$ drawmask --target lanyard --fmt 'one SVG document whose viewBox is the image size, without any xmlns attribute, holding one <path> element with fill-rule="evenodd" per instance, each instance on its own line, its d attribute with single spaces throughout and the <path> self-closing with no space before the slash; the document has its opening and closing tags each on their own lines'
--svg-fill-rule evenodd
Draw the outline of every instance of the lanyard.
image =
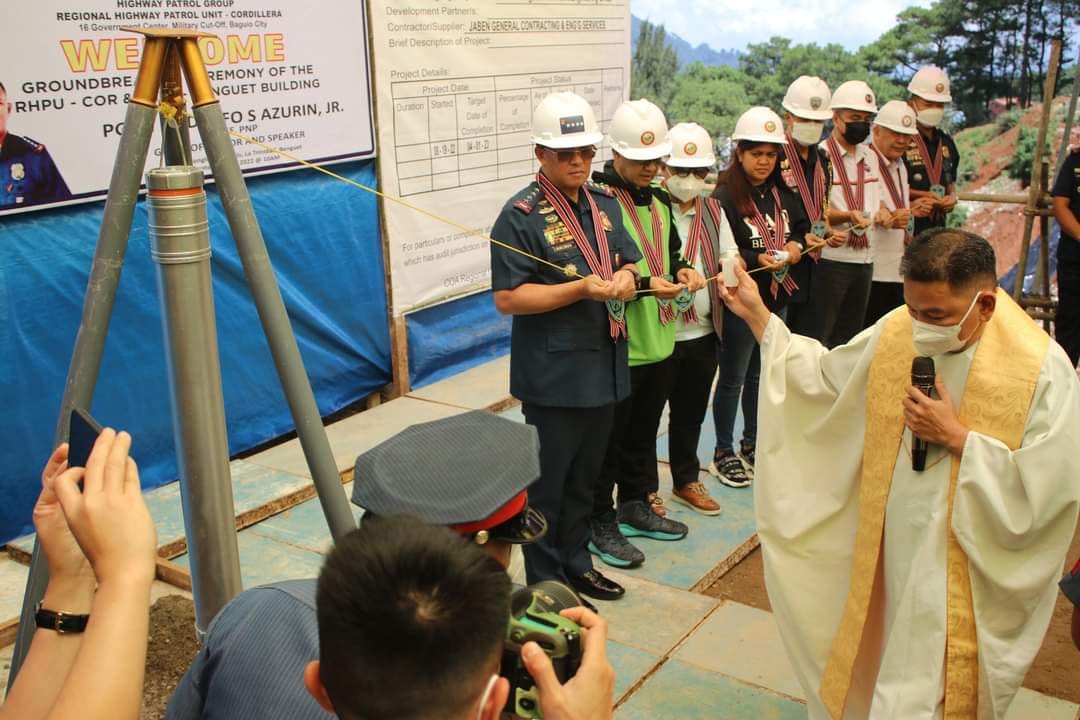
<svg viewBox="0 0 1080 720">
<path fill-rule="evenodd" d="M 630 218 L 641 244 L 651 276 L 663 278 L 665 276 L 663 252 L 663 229 L 658 210 L 655 206 L 656 199 L 650 198 L 649 211 L 652 222 L 652 238 L 647 234 L 641 222 L 635 203 L 627 190 L 613 187 L 616 197 Z M 664 303 L 658 300 L 660 321 L 663 326 L 675 318 L 675 312 L 670 302 Z"/>
<path fill-rule="evenodd" d="M 823 200 L 826 192 L 824 174 L 820 159 L 815 163 L 813 185 L 813 193 L 809 187 L 803 169 L 802 160 L 794 146 L 794 141 L 790 135 L 786 135 L 788 142 L 783 147 L 789 165 L 794 171 L 797 186 L 809 220 L 812 224 L 823 216 Z M 816 148 L 810 147 L 809 152 L 817 152 Z"/>
<path fill-rule="evenodd" d="M 715 203 L 704 202 L 701 197 L 696 197 L 695 202 L 695 214 L 690 226 L 685 257 L 688 263 L 694 266 L 698 251 L 702 252 L 703 264 L 707 276 L 715 274 L 719 269 L 712 243 L 705 226 L 704 213 L 709 212 L 718 236 L 722 225 L 722 217 Z M 714 308 L 722 307 L 717 283 L 708 283 L 708 289 Z M 697 314 L 692 304 L 684 313 L 684 321 L 689 324 L 693 324 L 698 321 Z"/>
<path fill-rule="evenodd" d="M 750 220 L 757 229 L 767 250 L 781 251 L 783 247 L 783 240 L 786 230 L 783 211 L 778 190 L 774 185 L 771 189 L 774 203 L 774 232 L 769 229 L 767 221 L 759 209 L 756 201 L 751 203 L 752 213 Z M 786 269 L 781 279 L 786 292 L 791 295 L 799 288 Z M 771 288 L 772 296 L 776 298 L 778 291 L 777 273 L 773 273 Z"/>
<path fill-rule="evenodd" d="M 928 177 L 932 186 L 942 185 L 941 184 L 944 163 L 943 158 L 943 143 L 940 138 L 933 158 L 931 159 L 928 147 L 921 133 L 917 133 L 915 137 L 916 146 L 926 168 Z"/>
<path fill-rule="evenodd" d="M 600 220 L 600 211 L 591 195 L 586 188 L 580 188 L 589 204 L 599 254 L 594 251 L 576 214 L 565 197 L 543 173 L 537 173 L 537 182 L 545 197 L 551 204 L 559 218 L 567 228 L 585 259 L 590 271 L 604 280 L 611 280 L 613 276 L 612 263 L 606 233 Z M 612 339 L 626 334 L 625 321 L 613 319 L 609 310 L 609 322 Z"/>
<path fill-rule="evenodd" d="M 852 191 L 850 179 L 839 146 L 834 137 L 830 136 L 826 142 L 826 147 L 841 182 L 843 192 L 849 211 L 864 211 L 866 170 L 865 159 L 861 158 L 857 161 L 857 172 L 856 189 Z M 854 249 L 866 249 L 869 245 L 865 232 L 857 233 L 853 230 L 849 232 L 848 244 Z"/>
</svg>

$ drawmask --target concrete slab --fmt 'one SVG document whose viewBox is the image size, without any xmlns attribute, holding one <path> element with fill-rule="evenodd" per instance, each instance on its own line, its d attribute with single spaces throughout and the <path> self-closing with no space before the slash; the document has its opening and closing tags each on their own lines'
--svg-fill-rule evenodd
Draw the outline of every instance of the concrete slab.
<svg viewBox="0 0 1080 720">
<path fill-rule="evenodd" d="M 481 410 L 504 404 L 511 399 L 509 379 L 510 369 L 510 356 L 507 354 L 499 358 L 419 389 L 415 389 L 408 393 L 407 397 L 450 405 L 466 409 Z"/>
<path fill-rule="evenodd" d="M 498 413 L 500 416 L 519 422 L 524 423 L 525 419 L 520 403 L 514 406 Z"/>
<path fill-rule="evenodd" d="M 413 424 L 439 419 L 461 413 L 464 409 L 408 397 L 403 397 L 351 416 L 327 427 L 327 434 L 338 470 L 343 471 L 353 467 L 357 455 L 371 448 Z M 298 439 L 294 439 L 247 458 L 247 462 L 307 478 L 311 477 Z"/>
<path fill-rule="evenodd" d="M 806 720 L 806 705 L 762 689 L 740 683 L 730 678 L 671 659 L 651 677 L 615 713 L 616 720 L 689 720 L 698 718 L 714 720 Z"/>
<path fill-rule="evenodd" d="M 248 529 L 240 532 L 238 538 L 243 588 L 248 588 L 276 581 L 317 577 L 322 564 L 322 555 L 314 551 L 280 542 Z M 190 556 L 186 554 L 173 560 L 178 564 L 190 570 Z"/>
<path fill-rule="evenodd" d="M 615 641 L 660 656 L 666 655 L 718 605 L 718 601 L 706 596 L 686 592 L 645 580 L 631 574 L 605 571 L 605 573 L 626 587 L 626 596 L 616 601 L 593 601 L 609 624 L 609 637 Z"/>
<path fill-rule="evenodd" d="M 661 657 L 624 644 L 609 640 L 607 647 L 608 659 L 615 672 L 615 684 L 613 697 L 616 703 L 620 701 L 624 695 L 648 673 L 662 661 Z"/>
<path fill-rule="evenodd" d="M 1075 703 L 1045 695 L 1026 688 L 1021 688 L 1005 716 L 1005 720 L 1031 720 L 1035 718 L 1042 720 L 1073 720 L 1078 717 L 1080 707 Z"/>
<path fill-rule="evenodd" d="M 321 554 L 325 554 L 333 543 L 318 499 L 314 498 L 269 518 L 251 527 L 250 531 L 256 534 L 273 540 Z M 364 511 L 354 505 L 350 506 L 357 521 Z M 346 493 L 351 493 L 352 484 L 350 483 L 343 488 Z"/>
<path fill-rule="evenodd" d="M 710 575 L 716 566 L 725 562 L 736 552 L 745 552 L 745 547 L 756 531 L 753 509 L 753 496 L 751 488 L 737 489 L 727 488 L 703 472 L 700 477 L 724 509 L 719 516 L 705 516 L 671 500 L 671 477 L 668 465 L 659 465 L 660 494 L 667 499 L 668 517 L 689 525 L 689 535 L 680 541 L 660 541 L 637 537 L 630 539 L 647 557 L 644 565 L 625 572 L 634 576 L 688 591 Z M 598 557 L 594 556 L 594 563 L 606 569 Z"/>
<path fill-rule="evenodd" d="M 734 602 L 725 602 L 699 626 L 674 655 L 676 659 L 703 669 L 723 674 L 754 685 L 768 688 L 800 700 L 805 699 L 788 661 L 783 645 L 771 613 Z"/>
<path fill-rule="evenodd" d="M 20 615 L 28 574 L 28 567 L 17 562 L 5 554 L 0 554 L 0 622 L 15 618 Z"/>
</svg>

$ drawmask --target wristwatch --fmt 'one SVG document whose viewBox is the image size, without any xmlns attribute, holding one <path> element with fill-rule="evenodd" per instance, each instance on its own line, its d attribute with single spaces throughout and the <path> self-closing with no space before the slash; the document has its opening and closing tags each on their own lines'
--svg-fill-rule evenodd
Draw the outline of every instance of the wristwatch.
<svg viewBox="0 0 1080 720">
<path fill-rule="evenodd" d="M 35 623 L 37 628 L 52 630 L 60 634 L 75 634 L 84 632 L 90 616 L 86 614 L 74 614 L 44 609 L 40 600 L 35 609 Z"/>
</svg>

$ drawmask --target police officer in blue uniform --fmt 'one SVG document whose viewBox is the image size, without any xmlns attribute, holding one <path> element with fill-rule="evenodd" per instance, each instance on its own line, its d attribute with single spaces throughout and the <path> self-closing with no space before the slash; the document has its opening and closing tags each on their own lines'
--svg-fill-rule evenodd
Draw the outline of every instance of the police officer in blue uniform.
<svg viewBox="0 0 1080 720">
<path fill-rule="evenodd" d="M 534 153 L 541 166 L 536 180 L 506 203 L 491 231 L 492 286 L 497 310 L 513 316 L 511 347 L 511 393 L 521 401 L 526 421 L 537 428 L 540 440 L 540 477 L 529 489 L 531 504 L 546 516 L 550 528 L 547 537 L 524 548 L 527 581 L 555 580 L 569 584 L 582 594 L 603 599 L 618 599 L 625 589 L 594 570 L 587 546 L 594 487 L 607 447 L 615 405 L 630 394 L 624 303 L 635 296 L 640 254 L 623 227 L 618 203 L 609 188 L 588 182 L 591 163 L 602 137 L 589 102 L 571 92 L 549 94 L 536 108 L 533 119 Z"/>
<path fill-rule="evenodd" d="M 909 103 L 916 112 L 918 133 L 904 158 L 908 173 L 912 211 L 915 220 L 914 235 L 933 227 L 947 227 L 947 217 L 957 205 L 956 187 L 960 160 L 959 151 L 952 137 L 938 127 L 944 119 L 945 107 L 951 100 L 949 79 L 944 71 L 934 66 L 924 66 L 917 71 L 907 87 L 911 95 Z M 931 201 L 929 207 L 919 201 L 922 197 Z"/>
<path fill-rule="evenodd" d="M 4 209 L 66 200 L 71 197 L 70 191 L 47 150 L 44 146 L 28 138 L 10 134 L 7 130 L 7 121 L 12 109 L 4 85 L 0 82 L 0 209 Z"/>
<path fill-rule="evenodd" d="M 409 515 L 429 524 L 445 526 L 476 543 L 504 566 L 509 566 L 511 545 L 532 543 L 548 531 L 543 516 L 530 506 L 526 488 L 539 475 L 537 435 L 531 427 L 485 412 L 475 411 L 412 426 L 357 457 L 352 501 L 367 510 L 361 522 L 372 516 Z M 170 699 L 166 713 L 167 720 L 237 720 L 279 718 L 294 720 L 331 720 L 336 716 L 324 710 L 304 686 L 305 667 L 320 658 L 315 578 L 283 581 L 248 589 L 229 602 L 211 622 L 201 648 Z"/>
</svg>

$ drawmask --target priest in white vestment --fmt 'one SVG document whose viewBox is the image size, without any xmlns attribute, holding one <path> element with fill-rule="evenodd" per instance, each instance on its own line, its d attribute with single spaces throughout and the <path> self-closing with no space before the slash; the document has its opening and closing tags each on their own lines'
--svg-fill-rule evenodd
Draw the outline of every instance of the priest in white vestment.
<svg viewBox="0 0 1080 720">
<path fill-rule="evenodd" d="M 994 253 L 985 239 L 962 231 L 937 229 L 922 234 L 907 247 L 902 264 L 905 304 L 844 345 L 829 351 L 815 341 L 793 334 L 763 307 L 752 279 L 740 269 L 740 285 L 721 292 L 726 304 L 751 325 L 762 351 L 755 503 L 769 598 L 791 663 L 804 690 L 812 719 L 871 719 L 1003 718 L 1040 646 L 1047 627 L 1080 502 L 1080 383 L 1064 352 L 996 285 Z M 933 357 L 937 387 L 930 398 L 911 385 L 911 364 L 915 355 Z M 913 432 L 930 444 L 923 471 L 912 470 Z"/>
</svg>

